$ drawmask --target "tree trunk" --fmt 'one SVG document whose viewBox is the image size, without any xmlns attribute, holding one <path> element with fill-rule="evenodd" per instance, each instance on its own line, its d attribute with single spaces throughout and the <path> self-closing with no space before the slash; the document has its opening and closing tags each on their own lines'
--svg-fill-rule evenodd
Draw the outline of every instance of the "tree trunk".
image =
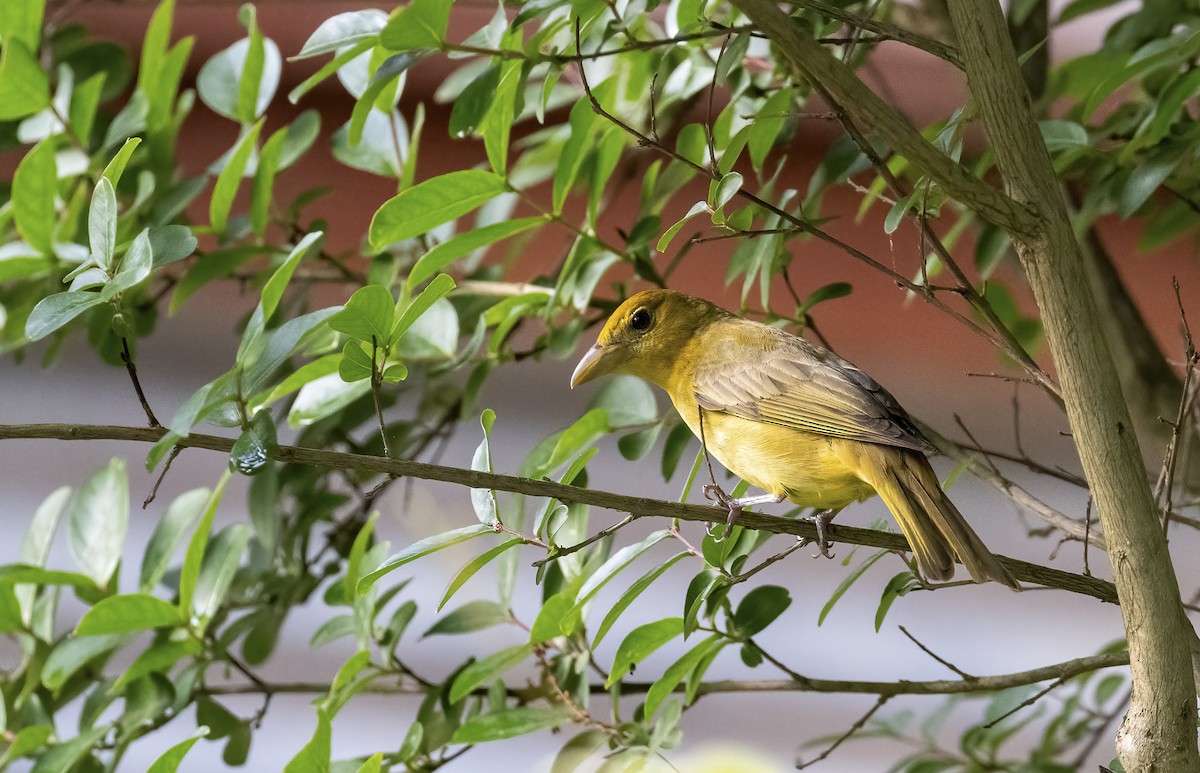
<svg viewBox="0 0 1200 773">
<path fill-rule="evenodd" d="M 1001 9 L 996 0 L 950 0 L 949 7 L 971 88 L 1003 174 L 1009 202 L 997 202 L 990 193 L 999 193 L 977 179 L 964 180 L 962 167 L 930 155 L 931 149 L 899 114 L 887 107 L 824 48 L 800 32 L 772 0 L 733 0 L 768 35 L 798 74 L 817 82 L 854 115 L 970 207 L 1010 232 L 1036 298 L 1059 375 L 1071 428 L 1107 540 L 1131 656 L 1132 704 L 1117 737 L 1117 751 L 1127 771 L 1200 771 L 1196 729 L 1196 696 L 1190 676 L 1190 626 L 1183 613 L 1177 580 L 1113 362 L 1103 337 L 1080 253 L 1049 155 L 1041 137 Z"/>
</svg>

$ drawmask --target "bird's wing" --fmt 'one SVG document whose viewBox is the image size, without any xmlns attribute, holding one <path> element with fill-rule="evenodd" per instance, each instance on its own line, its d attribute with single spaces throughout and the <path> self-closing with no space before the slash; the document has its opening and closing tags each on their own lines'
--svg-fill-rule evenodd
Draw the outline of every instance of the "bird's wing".
<svg viewBox="0 0 1200 773">
<path fill-rule="evenodd" d="M 830 352 L 776 329 L 755 325 L 714 342 L 697 366 L 693 378 L 693 386 L 699 406 L 758 421 L 776 424 L 827 436 L 927 451 L 933 449 L 897 401 L 867 374 Z"/>
</svg>

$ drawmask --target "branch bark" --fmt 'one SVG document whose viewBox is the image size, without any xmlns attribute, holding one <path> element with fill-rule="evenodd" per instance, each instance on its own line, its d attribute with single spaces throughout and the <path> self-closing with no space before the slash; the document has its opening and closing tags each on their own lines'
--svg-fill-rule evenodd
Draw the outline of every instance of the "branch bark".
<svg viewBox="0 0 1200 773">
<path fill-rule="evenodd" d="M 1097 314 L 1057 178 L 1043 142 L 999 3 L 994 0 L 950 0 L 948 4 L 971 91 L 992 142 L 1007 194 L 1000 202 L 986 192 L 992 190 L 927 144 L 857 78 L 802 31 L 770 0 L 733 0 L 769 37 L 797 73 L 819 84 L 848 107 L 953 196 L 1011 234 L 1041 312 L 1051 351 L 1058 369 L 1070 424 L 1106 536 L 1131 654 L 1133 701 L 1117 738 L 1118 753 L 1127 770 L 1200 770 L 1196 731 L 1196 690 L 1185 676 L 1191 668 L 1188 644 L 1193 632 L 1184 615 L 1179 588 L 1113 362 L 1100 330 Z"/>
<path fill-rule="evenodd" d="M 871 694 L 887 696 L 960 694 L 978 692 L 989 692 L 1051 680 L 1061 680 L 1102 669 L 1127 665 L 1129 656 L 1125 651 L 1093 655 L 1019 672 L 958 679 L 920 681 L 904 680 L 889 682 L 809 678 L 762 680 L 722 680 L 700 683 L 697 695 L 761 692 L 805 692 Z M 271 693 L 324 693 L 329 691 L 331 684 L 319 682 L 268 683 Z M 374 684 L 360 692 L 382 694 L 424 694 L 428 689 L 424 684 Z M 264 688 L 254 684 L 209 685 L 204 692 L 209 695 L 261 694 Z M 641 694 L 647 692 L 655 682 L 621 682 L 621 694 Z M 528 690 L 509 688 L 512 696 L 535 698 L 543 695 L 541 686 Z M 603 694 L 609 690 L 600 684 L 590 686 L 592 693 Z M 685 685 L 680 685 L 677 691 L 685 690 Z"/>
<path fill-rule="evenodd" d="M 479 489 L 491 489 L 594 506 L 638 516 L 666 517 L 695 522 L 724 524 L 727 513 L 717 508 L 631 496 L 566 485 L 547 480 L 538 480 L 413 461 L 279 445 L 271 454 L 272 459 L 333 469 L 357 469 L 384 475 L 440 481 Z M 27 425 L 0 425 L 0 439 L 115 440 L 154 443 L 164 436 L 166 429 L 100 425 L 31 424 Z M 1106 602 L 1117 602 L 1117 593 L 1112 584 L 1094 577 L 1077 574 L 998 555 L 998 560 L 1019 580 L 1093 597 Z M 827 530 L 830 540 L 897 551 L 910 551 L 908 543 L 901 534 L 831 524 Z M 810 520 L 797 520 L 745 511 L 739 518 L 739 524 L 748 528 L 816 540 L 816 528 Z M 233 443 L 232 439 L 203 434 L 192 434 L 179 440 L 177 446 L 230 453 Z"/>
</svg>

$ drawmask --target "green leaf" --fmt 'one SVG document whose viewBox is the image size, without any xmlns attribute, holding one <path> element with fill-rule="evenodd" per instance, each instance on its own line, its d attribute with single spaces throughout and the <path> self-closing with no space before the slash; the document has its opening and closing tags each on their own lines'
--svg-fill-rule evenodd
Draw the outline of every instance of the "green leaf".
<svg viewBox="0 0 1200 773">
<path fill-rule="evenodd" d="M 372 355 L 367 351 L 368 345 L 356 340 L 352 340 L 345 343 L 337 368 L 338 375 L 344 382 L 354 382 L 369 379 L 374 375 L 377 363 L 372 360 Z"/>
<path fill-rule="evenodd" d="M 818 304 L 826 301 L 848 296 L 852 293 L 853 287 L 850 283 L 836 282 L 821 287 L 809 294 L 801 303 L 798 309 L 798 313 L 808 311 Z"/>
<path fill-rule="evenodd" d="M 260 152 L 251 187 L 251 203 L 250 207 L 251 229 L 260 238 L 264 237 L 269 221 L 275 180 L 280 164 L 280 158 L 284 144 L 288 134 L 288 128 L 284 127 L 274 132 L 268 139 Z"/>
<path fill-rule="evenodd" d="M 452 0 L 415 0 L 407 6 L 399 9 L 392 13 L 386 25 L 380 33 L 380 41 L 383 46 L 394 51 L 404 51 L 422 48 L 438 48 L 445 40 Z"/>
<path fill-rule="evenodd" d="M 575 736 L 562 747 L 556 756 L 549 773 L 573 773 L 606 743 L 608 736 L 603 730 L 592 729 L 584 731 Z"/>
<path fill-rule="evenodd" d="M 686 214 L 663 233 L 656 246 L 657 252 L 665 252 L 669 247 L 674 238 L 687 223 L 691 219 L 702 212 L 708 211 L 708 202 L 700 201 L 692 205 Z"/>
<path fill-rule="evenodd" d="M 381 97 L 388 87 L 414 64 L 423 58 L 423 53 L 400 53 L 387 58 L 379 66 L 366 88 L 356 102 L 353 109 L 348 131 L 348 139 L 351 146 L 355 147 L 360 144 L 367 119 L 373 110 L 378 109 L 384 116 L 391 112 L 392 102 L 385 99 L 384 104 L 377 104 Z"/>
<path fill-rule="evenodd" d="M 29 50 L 35 50 L 39 47 L 46 0 L 19 0 L 7 5 L 4 13 L 0 15 L 0 39 L 6 43 L 17 40 Z"/>
<path fill-rule="evenodd" d="M 479 130 L 484 139 L 485 149 L 491 167 L 499 175 L 506 176 L 508 165 L 508 152 L 512 125 L 515 121 L 516 99 L 523 82 L 524 62 L 518 58 L 504 62 L 491 106 L 479 126 Z"/>
<path fill-rule="evenodd" d="M 376 752 L 359 767 L 356 773 L 381 773 L 382 767 L 383 752 Z M 421 727 L 420 723 L 415 723 L 410 728 L 410 734 L 415 727 L 419 732 Z M 398 754 L 399 759 L 406 759 L 406 757 Z"/>
<path fill-rule="evenodd" d="M 43 255 L 53 255 L 53 231 L 58 219 L 55 204 L 58 179 L 53 138 L 38 143 L 21 161 L 13 174 L 11 195 L 12 213 L 17 230 L 26 241 Z"/>
<path fill-rule="evenodd" d="M 444 274 L 439 274 L 413 299 L 406 306 L 391 328 L 389 342 L 398 342 L 407 330 L 438 301 L 450 293 L 457 286 L 452 278 Z"/>
<path fill-rule="evenodd" d="M 226 230 L 231 209 L 247 165 L 256 145 L 263 124 L 261 120 L 251 126 L 239 139 L 233 148 L 224 167 L 219 174 L 213 190 L 209 208 L 210 224 L 215 232 L 222 233 Z"/>
<path fill-rule="evenodd" d="M 149 275 L 153 265 L 153 256 L 149 229 L 143 229 L 133 241 L 121 260 L 119 270 L 103 291 L 106 295 L 119 293 L 134 287 Z"/>
<path fill-rule="evenodd" d="M 293 427 L 308 426 L 340 410 L 369 392 L 370 384 L 366 380 L 350 383 L 344 382 L 338 372 L 312 380 L 303 386 L 296 397 L 289 412 L 288 423 Z"/>
<path fill-rule="evenodd" d="M 840 583 L 822 609 L 818 618 L 818 627 L 822 624 L 832 609 L 849 588 L 875 563 L 891 551 L 885 550 L 879 550 L 866 559 L 858 566 Z"/>
<path fill-rule="evenodd" d="M 178 639 L 164 639 L 156 641 L 138 656 L 130 666 L 113 685 L 115 690 L 152 673 L 167 673 L 181 660 L 198 655 L 203 651 L 203 644 L 193 637 Z"/>
<path fill-rule="evenodd" d="M 240 11 L 246 15 L 246 25 L 248 29 L 248 45 L 242 65 L 242 71 L 239 78 L 235 112 L 238 119 L 245 125 L 254 122 L 259 115 L 258 100 L 265 63 L 265 46 L 263 36 L 256 22 L 256 16 L 253 5 L 247 4 Z"/>
<path fill-rule="evenodd" d="M 202 565 L 194 587 L 194 598 L 191 613 L 193 624 L 202 631 L 206 624 L 217 612 L 224 600 L 250 539 L 250 529 L 246 524 L 240 523 L 222 529 L 210 541 L 205 552 Z"/>
<path fill-rule="evenodd" d="M 605 686 L 610 688 L 629 674 L 632 667 L 641 662 L 660 647 L 683 633 L 684 622 L 682 618 L 667 618 L 640 626 L 629 633 L 619 646 L 614 657 L 614 662 Z"/>
<path fill-rule="evenodd" d="M 373 249 L 381 250 L 388 245 L 417 236 L 468 213 L 508 189 L 506 181 L 493 173 L 480 170 L 460 170 L 429 179 L 403 191 L 385 203 L 373 216 L 369 231 L 370 242 Z"/>
<path fill-rule="evenodd" d="M 652 388 L 643 380 L 635 376 L 620 374 L 609 377 L 588 403 L 588 409 L 603 409 L 607 412 L 608 426 L 612 431 L 634 426 L 646 425 L 658 419 L 658 409 Z"/>
<path fill-rule="evenodd" d="M 271 39 L 261 38 L 261 61 L 257 53 L 251 56 L 251 48 L 257 49 L 249 36 L 237 41 L 227 48 L 217 53 L 202 66 L 196 80 L 197 91 L 201 100 L 213 110 L 224 117 L 247 124 L 264 113 L 279 85 L 282 61 L 278 47 Z M 244 86 L 246 93 L 254 90 L 255 98 L 247 119 L 242 114 L 242 110 L 251 106 L 249 102 L 243 102 L 243 81 L 250 68 L 259 69 L 260 73 L 256 90 L 250 82 Z"/>
<path fill-rule="evenodd" d="M 367 38 L 358 41 L 321 67 L 317 72 L 310 76 L 288 94 L 288 100 L 295 105 L 301 98 L 318 85 L 338 71 L 347 64 L 375 47 L 375 39 Z"/>
<path fill-rule="evenodd" d="M 46 688 L 55 694 L 75 674 L 103 655 L 110 654 L 128 640 L 128 636 L 121 634 L 107 634 L 91 636 L 69 636 L 60 640 L 49 653 L 41 670 L 41 681 Z"/>
<path fill-rule="evenodd" d="M 894 576 L 885 587 L 881 596 L 881 600 L 875 616 L 875 628 L 877 632 L 881 629 L 882 624 L 895 599 L 906 594 L 912 590 L 919 588 L 920 584 L 911 571 L 905 571 Z"/>
<path fill-rule="evenodd" d="M 575 607 L 575 588 L 570 586 L 555 594 L 543 603 L 530 629 L 530 643 L 541 644 L 560 636 L 573 634 L 582 624 L 581 616 Z"/>
<path fill-rule="evenodd" d="M 182 760 L 198 740 L 208 735 L 209 731 L 207 727 L 202 726 L 195 731 L 191 737 L 172 746 L 152 763 L 146 773 L 177 773 Z"/>
<path fill-rule="evenodd" d="M 528 659 L 533 653 L 535 646 L 531 643 L 523 643 L 494 653 L 472 663 L 461 670 L 455 678 L 449 692 L 450 703 L 457 703 L 477 688 L 498 678 L 505 672 Z"/>
<path fill-rule="evenodd" d="M 658 566 L 652 569 L 632 584 L 609 610 L 598 629 L 592 644 L 593 649 L 597 648 L 607 633 L 632 602 L 669 568 L 690 553 L 680 552 Z"/>
<path fill-rule="evenodd" d="M 484 524 L 476 524 L 426 538 L 414 543 L 386 560 L 380 567 L 363 577 L 359 582 L 357 588 L 360 595 L 368 589 L 381 577 L 410 562 L 445 548 L 488 533 L 496 533 L 492 527 Z"/>
<path fill-rule="evenodd" d="M 261 473 L 266 467 L 271 457 L 278 450 L 276 426 L 270 412 L 263 410 L 254 414 L 247 428 L 242 432 L 234 443 L 229 456 L 230 468 L 243 475 L 252 476 Z"/>
<path fill-rule="evenodd" d="M 30 773 L 66 773 L 75 769 L 76 765 L 84 758 L 92 747 L 99 743 L 110 730 L 109 726 L 105 724 L 82 733 L 78 736 L 67 741 L 53 745 L 39 756 Z"/>
<path fill-rule="evenodd" d="M 207 489 L 199 488 L 183 493 L 173 501 L 166 513 L 158 522 L 146 546 L 141 568 L 140 589 L 144 594 L 155 587 L 166 572 L 171 558 L 182 541 L 186 531 L 198 518 L 210 493 Z"/>
<path fill-rule="evenodd" d="M 284 773 L 329 773 L 331 765 L 331 724 L 329 715 L 323 709 L 318 709 L 318 720 L 317 727 L 311 739 L 289 763 L 284 767 Z"/>
<path fill-rule="evenodd" d="M 511 622 L 511 615 L 502 605 L 494 601 L 478 600 L 466 603 L 439 619 L 423 634 L 422 638 L 433 635 L 452 635 L 473 632 Z"/>
<path fill-rule="evenodd" d="M 129 137 L 105 168 L 102 176 L 110 182 L 114 188 L 118 185 L 131 155 L 141 143 L 141 137 Z"/>
<path fill-rule="evenodd" d="M 183 259 L 192 255 L 195 251 L 197 244 L 197 240 L 188 227 L 180 225 L 168 225 L 150 228 L 149 236 L 153 260 L 153 267 L 157 268 Z"/>
<path fill-rule="evenodd" d="M 724 642 L 720 634 L 714 634 L 702 641 L 664 671 L 663 675 L 653 683 L 647 693 L 643 714 L 647 718 L 652 718 L 656 711 L 682 681 L 706 658 L 713 654 L 724 646 Z"/>
<path fill-rule="evenodd" d="M 57 293 L 43 298 L 34 308 L 27 319 L 25 327 L 25 336 L 31 341 L 39 340 L 62 327 L 87 310 L 101 304 L 105 300 L 100 293 L 87 291 Z"/>
<path fill-rule="evenodd" d="M 755 588 L 746 595 L 738 606 L 733 616 L 732 621 L 740 638 L 744 640 L 760 632 L 781 615 L 790 605 L 792 600 L 786 588 L 768 585 Z"/>
<path fill-rule="evenodd" d="M 388 18 L 385 12 L 373 9 L 340 13 L 324 21 L 303 45 L 301 51 L 291 59 L 298 60 L 334 51 L 340 48 L 365 41 L 373 41 L 378 38 L 379 32 L 386 26 Z"/>
<path fill-rule="evenodd" d="M 495 413 L 490 409 L 485 409 L 481 415 L 481 424 L 483 431 L 483 437 L 472 458 L 471 469 L 488 473 L 492 473 L 492 467 L 490 445 L 490 432 L 495 420 Z M 473 507 L 477 517 L 483 524 L 492 525 L 499 521 L 498 505 L 494 491 L 490 489 L 471 488 L 470 494 Z"/>
<path fill-rule="evenodd" d="M 50 103 L 49 81 L 46 72 L 42 70 L 30 49 L 20 39 L 4 40 L 3 49 L 0 53 L 0 121 L 9 121 L 26 117 L 46 108 Z"/>
<path fill-rule="evenodd" d="M 127 476 L 124 460 L 114 457 L 109 464 L 94 474 L 75 492 L 67 506 L 70 531 L 70 548 L 78 566 L 101 587 L 107 587 L 121 559 L 129 519 L 129 497 Z"/>
<path fill-rule="evenodd" d="M 448 585 L 437 608 L 439 612 L 456 592 L 476 573 L 494 559 L 509 549 L 524 543 L 524 538 L 513 538 L 489 550 L 473 559 L 463 566 Z"/>
<path fill-rule="evenodd" d="M 473 717 L 458 728 L 452 736 L 451 743 L 460 744 L 473 744 L 505 739 L 556 727 L 570 720 L 570 712 L 564 708 L 549 708 L 525 706 Z"/>
<path fill-rule="evenodd" d="M 672 534 L 666 529 L 653 532 L 641 541 L 635 544 L 622 548 L 615 553 L 588 578 L 579 591 L 576 602 L 576 609 L 580 610 L 604 585 L 648 550 Z"/>
<path fill-rule="evenodd" d="M 1171 158 L 1139 164 L 1131 173 L 1121 191 L 1118 212 L 1122 218 L 1127 218 L 1134 214 L 1167 179 L 1182 161 L 1181 155 Z"/>
<path fill-rule="evenodd" d="M 146 594 L 129 594 L 109 597 L 101 600 L 84 615 L 75 630 L 76 636 L 90 636 L 138 631 L 155 628 L 179 626 L 182 622 L 178 609 L 170 603 Z"/>
<path fill-rule="evenodd" d="M 200 522 L 196 528 L 189 543 L 181 570 L 179 585 L 179 608 L 181 615 L 191 616 L 198 577 L 200 573 L 209 536 L 216 512 L 231 474 L 227 469 L 221 476 L 214 490 L 207 500 Z"/>
<path fill-rule="evenodd" d="M 269 322 L 278 306 L 284 291 L 296 268 L 301 261 L 307 254 L 324 236 L 323 231 L 315 231 L 305 235 L 292 249 L 285 261 L 275 271 L 262 290 L 260 301 L 263 311 L 263 323 Z"/>
<path fill-rule="evenodd" d="M 1079 147 L 1087 147 L 1089 141 L 1086 129 L 1077 122 L 1066 120 L 1044 120 L 1039 122 L 1039 127 L 1047 149 L 1052 153 Z"/>
<path fill-rule="evenodd" d="M 369 344 L 373 341 L 380 347 L 386 347 L 391 339 L 395 301 L 388 289 L 379 285 L 367 285 L 354 292 L 343 308 L 328 319 L 328 324 L 331 329 L 345 334 Z"/>
<path fill-rule="evenodd" d="M 415 287 L 447 267 L 451 262 L 472 252 L 494 243 L 511 237 L 547 222 L 544 217 L 530 217 L 512 220 L 507 220 L 470 230 L 455 236 L 433 247 L 420 258 L 409 272 L 406 282 L 410 288 Z"/>
<path fill-rule="evenodd" d="M 96 185 L 90 205 L 88 221 L 89 242 L 92 260 L 107 272 L 111 268 L 115 250 L 118 213 L 114 188 L 107 178 L 101 178 Z"/>
<path fill-rule="evenodd" d="M 740 191 L 744 181 L 743 176 L 736 172 L 730 172 L 722 176 L 720 180 L 715 182 L 715 192 L 709 205 L 714 210 L 719 210 L 726 204 Z"/>
</svg>

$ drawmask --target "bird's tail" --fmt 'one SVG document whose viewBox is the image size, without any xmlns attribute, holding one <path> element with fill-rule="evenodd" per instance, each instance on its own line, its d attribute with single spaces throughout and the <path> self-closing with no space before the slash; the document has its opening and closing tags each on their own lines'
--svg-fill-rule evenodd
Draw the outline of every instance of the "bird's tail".
<svg viewBox="0 0 1200 773">
<path fill-rule="evenodd" d="M 986 547 L 942 489 L 932 468 L 923 454 L 906 449 L 863 443 L 846 443 L 845 447 L 854 455 L 858 475 L 876 490 L 895 518 L 911 546 L 920 571 L 927 579 L 941 581 L 953 577 L 955 555 L 964 565 L 975 582 L 993 580 L 1020 591 L 1019 583 Z"/>
</svg>

